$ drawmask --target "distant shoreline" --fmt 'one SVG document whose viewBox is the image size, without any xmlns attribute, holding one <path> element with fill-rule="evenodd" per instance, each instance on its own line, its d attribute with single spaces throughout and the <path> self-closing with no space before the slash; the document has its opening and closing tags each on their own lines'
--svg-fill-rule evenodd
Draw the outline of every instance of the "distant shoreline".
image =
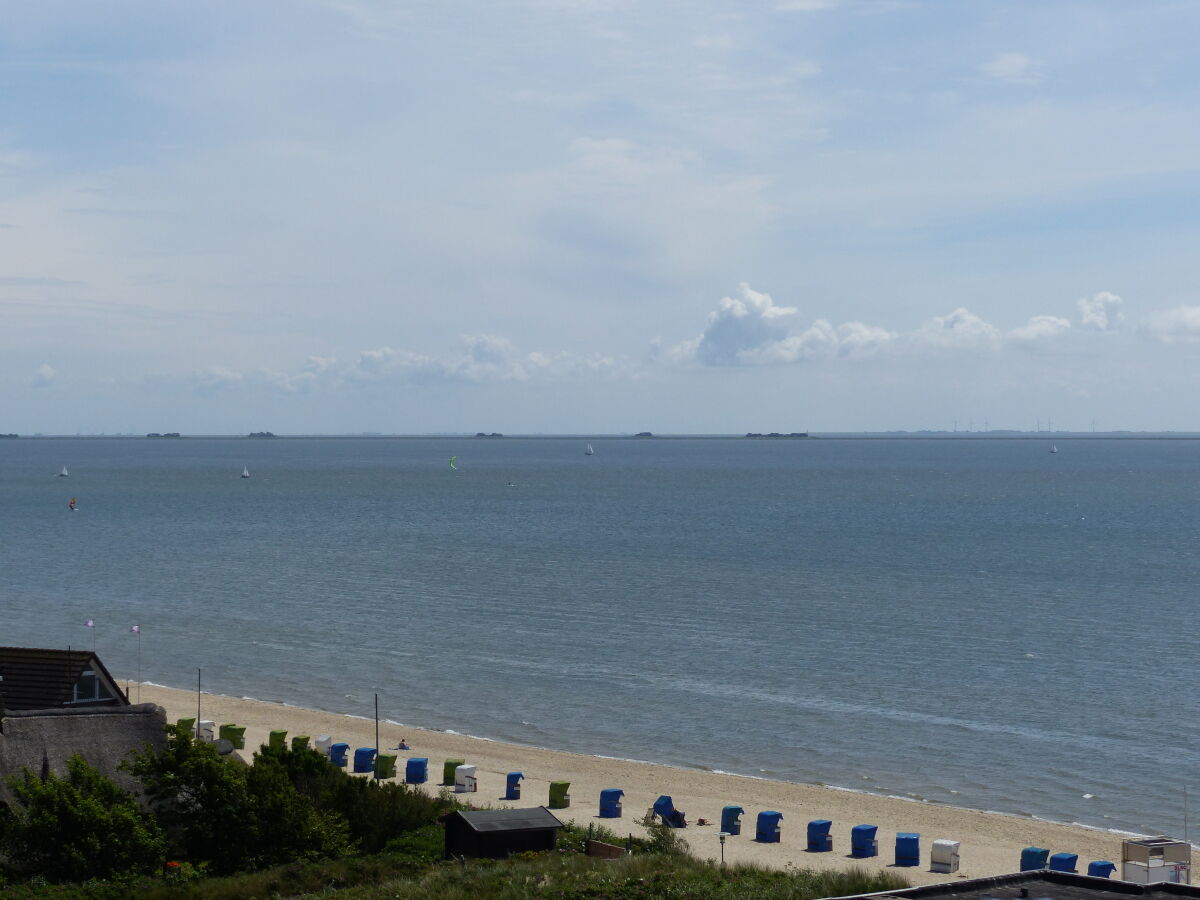
<svg viewBox="0 0 1200 900">
<path fill-rule="evenodd" d="M 473 433 L 399 434 L 276 434 L 269 438 L 251 437 L 245 434 L 204 434 L 172 436 L 168 442 L 195 440 L 245 440 L 258 442 L 308 440 L 353 440 L 376 441 L 419 440 L 573 440 L 642 442 L 660 440 L 672 441 L 685 440 L 738 441 L 760 443 L 802 443 L 813 440 L 893 441 L 1082 441 L 1105 440 L 1200 441 L 1200 432 L 930 432 L 815 432 L 803 437 L 735 434 L 655 434 L 651 436 L 628 434 L 513 434 L 479 436 Z M 141 434 L 36 434 L 0 435 L 5 441 L 56 440 L 164 441 L 164 437 Z"/>
</svg>

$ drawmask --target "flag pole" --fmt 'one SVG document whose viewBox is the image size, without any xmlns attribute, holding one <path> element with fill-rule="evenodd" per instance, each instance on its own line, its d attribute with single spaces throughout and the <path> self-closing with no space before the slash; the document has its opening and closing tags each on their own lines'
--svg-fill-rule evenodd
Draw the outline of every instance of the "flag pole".
<svg viewBox="0 0 1200 900">
<path fill-rule="evenodd" d="M 197 713 L 195 729 L 196 731 L 196 739 L 200 740 L 201 692 L 201 668 L 197 668 Z"/>
<path fill-rule="evenodd" d="M 379 767 L 378 758 L 380 753 L 379 730 L 379 718 L 378 693 L 374 693 L 375 717 L 375 730 L 376 760 L 374 768 L 374 780 L 378 781 L 379 777 Z"/>
</svg>

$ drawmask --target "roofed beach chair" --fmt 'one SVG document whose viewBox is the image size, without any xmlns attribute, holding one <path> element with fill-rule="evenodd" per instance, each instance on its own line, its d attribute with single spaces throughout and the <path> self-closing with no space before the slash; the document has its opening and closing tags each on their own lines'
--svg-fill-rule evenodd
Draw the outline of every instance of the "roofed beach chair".
<svg viewBox="0 0 1200 900">
<path fill-rule="evenodd" d="M 807 828 L 807 851 L 812 852 L 828 852 L 832 850 L 832 837 L 830 833 L 832 821 L 825 819 L 809 821 Z"/>
<path fill-rule="evenodd" d="M 287 734 L 286 730 L 273 730 L 269 732 L 268 745 L 270 749 L 275 750 L 282 751 L 286 749 L 286 740 Z"/>
<path fill-rule="evenodd" d="M 477 767 L 474 765 L 464 765 L 456 766 L 455 773 L 455 793 L 473 792 L 477 792 Z"/>
<path fill-rule="evenodd" d="M 244 736 L 246 730 L 245 726 L 239 726 L 233 723 L 227 723 L 220 726 L 218 735 L 220 739 L 229 740 L 235 749 L 244 749 L 245 745 Z"/>
<path fill-rule="evenodd" d="M 757 820 L 755 841 L 765 843 L 778 843 L 781 839 L 781 828 L 780 824 L 783 814 L 777 811 L 763 811 L 758 814 Z"/>
<path fill-rule="evenodd" d="M 374 771 L 374 765 L 376 753 L 376 748 L 372 747 L 362 747 L 355 750 L 354 755 L 353 768 L 353 772 L 358 774 L 371 773 Z"/>
<path fill-rule="evenodd" d="M 878 855 L 878 843 L 876 838 L 877 826 L 866 824 L 853 826 L 851 833 L 851 857 L 856 858 L 869 858 Z"/>
<path fill-rule="evenodd" d="M 1053 871 L 1072 873 L 1077 872 L 1078 855 L 1065 852 L 1061 852 L 1050 855 L 1048 868 Z"/>
<path fill-rule="evenodd" d="M 465 759 L 447 759 L 444 763 L 442 780 L 441 785 L 446 786 L 453 787 L 455 783 L 455 771 L 458 766 L 465 764 Z"/>
<path fill-rule="evenodd" d="M 1050 851 L 1044 848 L 1030 846 L 1023 849 L 1021 853 L 1020 862 L 1020 871 L 1030 871 L 1039 870 L 1047 868 L 1047 861 Z"/>
<path fill-rule="evenodd" d="M 1094 877 L 1107 878 L 1111 877 L 1116 868 L 1115 864 L 1109 861 L 1103 860 L 1089 862 L 1087 875 Z"/>
<path fill-rule="evenodd" d="M 686 818 L 684 813 L 674 807 L 672 798 L 668 795 L 660 795 L 651 809 L 651 819 L 656 816 L 660 818 L 663 824 L 675 828 L 686 828 Z"/>
<path fill-rule="evenodd" d="M 731 835 L 740 835 L 741 829 L 741 825 L 740 816 L 744 814 L 745 810 L 741 807 L 736 805 L 728 805 L 722 808 L 720 827 L 721 832 Z"/>
<path fill-rule="evenodd" d="M 348 761 L 349 745 L 345 742 L 337 742 L 330 745 L 329 758 L 331 763 L 341 768 L 346 768 Z"/>
<path fill-rule="evenodd" d="M 895 851 L 895 865 L 899 867 L 914 867 L 920 865 L 920 833 L 908 833 L 898 832 L 896 836 Z"/>
<path fill-rule="evenodd" d="M 521 796 L 521 787 L 520 782 L 524 777 L 523 773 L 518 771 L 507 772 L 505 796 L 501 799 L 510 800 L 519 800 Z"/>
<path fill-rule="evenodd" d="M 405 776 L 405 783 L 410 784 L 422 784 L 428 781 L 428 758 L 411 758 L 406 761 Z"/>
<path fill-rule="evenodd" d="M 953 873 L 959 871 L 959 858 L 960 842 L 946 839 L 933 840 L 931 852 L 931 858 L 930 871 L 938 873 Z"/>
<path fill-rule="evenodd" d="M 599 812 L 598 816 L 602 818 L 620 818 L 622 815 L 622 805 L 621 801 L 625 791 L 618 789 L 605 789 L 600 792 L 599 807 Z"/>
<path fill-rule="evenodd" d="M 549 799 L 548 808 L 553 809 L 560 809 L 570 807 L 569 781 L 552 781 L 549 786 Z"/>
</svg>

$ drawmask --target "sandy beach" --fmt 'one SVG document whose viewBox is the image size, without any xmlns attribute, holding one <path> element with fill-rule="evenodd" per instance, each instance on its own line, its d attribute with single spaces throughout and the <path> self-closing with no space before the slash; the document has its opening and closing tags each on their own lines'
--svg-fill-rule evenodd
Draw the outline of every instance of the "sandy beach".
<svg viewBox="0 0 1200 900">
<path fill-rule="evenodd" d="M 398 752 L 401 778 L 406 757 L 428 757 L 431 781 L 421 789 L 437 793 L 444 759 L 461 758 L 478 767 L 479 792 L 463 796 L 476 806 L 534 806 L 547 804 L 549 781 L 570 780 L 571 806 L 554 814 L 585 826 L 592 821 L 621 833 L 643 831 L 636 823 L 660 794 L 670 795 L 690 824 L 682 833 L 696 854 L 706 858 L 719 858 L 718 825 L 694 826 L 700 817 L 719 824 L 721 809 L 730 803 L 744 807 L 742 834 L 726 840 L 725 861 L 745 861 L 775 867 L 795 867 L 892 869 L 917 884 L 1016 872 L 1021 849 L 1030 845 L 1078 854 L 1080 871 L 1093 859 L 1119 860 L 1121 837 L 1104 831 L 817 786 L 772 781 L 522 746 L 380 722 L 380 741 L 386 751 L 404 737 L 412 750 Z M 356 747 L 374 745 L 374 722 L 367 719 L 255 700 L 240 699 L 202 693 L 202 718 L 246 726 L 246 755 L 266 742 L 269 730 L 286 729 L 289 734 L 327 735 Z M 140 700 L 164 706 L 169 721 L 196 715 L 196 692 L 143 684 Z M 928 872 L 929 848 L 935 838 L 961 841 L 961 869 L 955 876 Z M 850 827 L 862 823 L 878 825 L 879 856 L 865 861 L 848 858 Z M 921 835 L 922 866 L 915 868 L 893 868 L 895 833 L 916 832 Z M 805 848 L 807 822 L 818 817 L 832 820 L 833 852 L 809 853 Z M 781 843 L 764 845 L 753 840 L 757 814 L 764 809 L 783 813 Z M 597 819 L 599 791 L 609 788 L 625 790 L 623 819 Z M 516 769 L 525 773 L 521 801 L 503 801 L 505 774 Z"/>
</svg>

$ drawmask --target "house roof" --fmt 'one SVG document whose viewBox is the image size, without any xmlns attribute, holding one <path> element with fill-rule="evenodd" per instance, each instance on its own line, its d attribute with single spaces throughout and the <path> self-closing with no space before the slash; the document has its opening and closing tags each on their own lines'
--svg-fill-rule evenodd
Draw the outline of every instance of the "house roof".
<svg viewBox="0 0 1200 900">
<path fill-rule="evenodd" d="M 16 647 L 0 647 L 0 710 L 24 710 L 60 708 L 73 700 L 73 689 L 86 669 L 94 670 L 115 697 L 110 705 L 126 706 L 130 704 L 111 675 L 93 651 L 45 649 Z"/>
<path fill-rule="evenodd" d="M 1122 900 L 1136 897 L 1145 900 L 1178 900 L 1182 898 L 1200 899 L 1200 888 L 1184 884 L 1160 883 L 1145 885 L 1117 880 L 1048 870 L 1039 870 L 985 878 L 969 879 L 856 896 L 876 900 L 976 900 Z"/>
<path fill-rule="evenodd" d="M 468 811 L 456 811 L 449 816 L 458 816 L 473 830 L 478 832 L 525 831 L 564 827 L 562 823 L 545 806 L 529 809 L 503 809 Z"/>
</svg>

